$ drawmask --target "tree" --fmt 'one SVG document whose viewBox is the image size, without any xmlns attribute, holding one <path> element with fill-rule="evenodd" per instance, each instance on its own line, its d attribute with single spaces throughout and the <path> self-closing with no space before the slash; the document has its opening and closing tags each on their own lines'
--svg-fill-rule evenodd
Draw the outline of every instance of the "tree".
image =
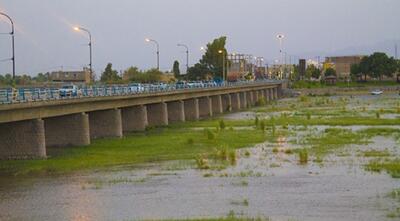
<svg viewBox="0 0 400 221">
<path fill-rule="evenodd" d="M 367 77 L 370 73 L 370 56 L 366 56 L 362 58 L 360 63 L 358 67 L 358 71 L 359 73 L 364 75 L 364 81 L 367 81 Z"/>
<path fill-rule="evenodd" d="M 220 76 L 222 79 L 223 63 L 223 56 L 225 56 L 225 61 L 226 61 L 227 51 L 225 47 L 227 38 L 224 36 L 221 37 L 216 39 L 211 43 L 208 43 L 207 46 L 206 51 L 201 60 L 200 59 L 200 63 L 206 67 L 213 76 L 213 77 Z M 225 66 L 226 64 L 227 62 L 225 62 Z"/>
<path fill-rule="evenodd" d="M 325 71 L 325 77 L 332 76 L 336 76 L 336 71 L 332 68 L 327 68 Z"/>
<path fill-rule="evenodd" d="M 319 79 L 321 75 L 321 72 L 315 65 L 311 64 L 307 66 L 306 73 L 306 78 L 311 79 L 309 78 Z"/>
<path fill-rule="evenodd" d="M 101 76 L 101 82 L 108 83 L 115 83 L 120 81 L 121 79 L 121 77 L 119 76 L 117 71 L 112 69 L 112 64 L 110 63 L 108 63 L 104 71 Z"/>
<path fill-rule="evenodd" d="M 372 78 L 377 78 L 381 80 L 383 76 L 392 77 L 393 77 L 393 75 L 396 71 L 397 67 L 396 60 L 392 57 L 389 58 L 385 53 L 377 52 L 375 52 L 375 53 L 369 56 L 363 57 L 360 63 L 360 64 L 356 66 L 352 66 L 351 72 L 354 76 L 355 75 L 363 74 L 364 76 L 365 81 L 367 80 L 367 76 L 370 76 Z"/>
<path fill-rule="evenodd" d="M 140 74 L 142 74 L 142 72 L 136 67 L 132 67 L 134 66 L 130 67 L 126 70 L 123 73 L 123 80 L 126 81 L 133 81 L 133 82 L 137 81 L 138 78 L 140 78 Z"/>
<path fill-rule="evenodd" d="M 360 65 L 358 64 L 352 64 L 350 70 L 350 76 L 354 79 L 358 78 L 358 77 L 360 74 Z"/>
<path fill-rule="evenodd" d="M 125 81 L 143 83 L 149 83 L 158 82 L 162 80 L 162 77 L 163 73 L 156 69 L 151 69 L 146 71 L 142 71 L 140 70 L 136 67 L 131 67 L 126 70 L 125 70 L 123 75 Z"/>
<path fill-rule="evenodd" d="M 176 79 L 179 79 L 180 77 L 180 72 L 179 63 L 176 59 L 173 64 L 173 72 Z"/>
<path fill-rule="evenodd" d="M 204 64 L 198 63 L 191 67 L 189 68 L 186 77 L 189 80 L 195 80 L 206 79 L 209 74 L 210 76 L 210 71 L 206 65 Z"/>
</svg>

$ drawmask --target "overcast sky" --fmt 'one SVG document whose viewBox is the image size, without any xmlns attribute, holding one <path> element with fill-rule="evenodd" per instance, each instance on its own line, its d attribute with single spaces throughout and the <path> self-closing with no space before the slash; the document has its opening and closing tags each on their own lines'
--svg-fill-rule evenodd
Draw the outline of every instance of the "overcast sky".
<svg viewBox="0 0 400 221">
<path fill-rule="evenodd" d="M 184 49 L 176 47 L 177 42 L 186 44 L 191 48 L 190 64 L 197 62 L 201 55 L 200 47 L 215 38 L 224 35 L 228 37 L 228 52 L 246 53 L 265 57 L 270 63 L 279 57 L 279 45 L 275 35 L 282 32 L 285 36 L 284 50 L 291 54 L 299 56 L 313 56 L 329 54 L 342 49 L 373 45 L 382 42 L 388 42 L 400 39 L 400 27 L 399 0 L 225 0 L 0 0 L 0 10 L 12 16 L 16 25 L 16 49 L 17 73 L 35 74 L 59 69 L 63 66 L 64 70 L 79 69 L 88 63 L 88 52 L 86 36 L 73 31 L 72 26 L 79 25 L 91 30 L 94 40 L 94 68 L 97 73 L 104 69 L 107 62 L 112 62 L 116 70 L 123 70 L 130 66 L 137 66 L 142 69 L 156 67 L 155 46 L 144 41 L 147 36 L 160 42 L 161 69 L 166 70 L 171 69 L 174 60 L 179 60 L 183 70 L 185 61 Z M 10 57 L 10 37 L 3 34 L 0 38 L 0 59 Z M 0 62 L 0 73 L 11 72 L 11 64 L 7 62 Z M 0 33 L 6 32 L 11 29 L 3 17 L 0 23 Z M 393 54 L 394 49 L 386 52 Z"/>
</svg>

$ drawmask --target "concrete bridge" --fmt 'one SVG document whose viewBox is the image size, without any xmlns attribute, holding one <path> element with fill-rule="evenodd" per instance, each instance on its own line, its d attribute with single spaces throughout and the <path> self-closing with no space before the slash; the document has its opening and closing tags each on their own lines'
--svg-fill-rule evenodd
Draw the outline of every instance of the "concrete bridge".
<svg viewBox="0 0 400 221">
<path fill-rule="evenodd" d="M 0 105 L 0 159 L 46 158 L 46 147 L 64 147 L 89 145 L 93 139 L 109 137 L 122 137 L 126 133 L 145 130 L 149 126 L 163 126 L 176 122 L 193 121 L 232 111 L 238 111 L 255 105 L 258 101 L 263 100 L 267 102 L 278 98 L 281 93 L 282 83 L 267 83 L 263 82 L 232 87 L 227 87 L 204 89 L 197 89 L 125 96 L 86 98 L 70 100 L 45 101 L 41 102 Z"/>
</svg>

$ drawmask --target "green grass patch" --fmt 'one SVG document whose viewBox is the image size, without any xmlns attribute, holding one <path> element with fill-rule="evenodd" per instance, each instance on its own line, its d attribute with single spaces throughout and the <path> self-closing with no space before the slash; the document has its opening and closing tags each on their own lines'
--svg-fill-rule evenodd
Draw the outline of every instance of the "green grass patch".
<svg viewBox="0 0 400 221">
<path fill-rule="evenodd" d="M 208 132 L 205 136 L 203 131 L 189 130 L 174 128 L 166 128 L 162 129 L 153 129 L 145 133 L 133 134 L 127 136 L 121 139 L 109 139 L 95 140 L 91 145 L 84 147 L 57 149 L 57 156 L 50 155 L 49 159 L 43 160 L 0 161 L 0 173 L 7 175 L 51 174 L 59 174 L 82 170 L 104 168 L 120 165 L 129 165 L 160 161 L 193 159 L 200 154 L 214 153 L 216 147 L 224 146 L 233 150 L 239 148 L 247 147 L 265 141 L 266 135 L 260 131 L 246 130 L 239 131 L 233 130 L 227 130 L 219 131 L 215 139 L 209 139 Z"/>
<path fill-rule="evenodd" d="M 372 150 L 368 151 L 364 151 L 363 154 L 364 157 L 388 157 L 392 155 L 386 150 L 382 151 L 376 150 Z"/>
<path fill-rule="evenodd" d="M 394 178 L 400 178 L 400 159 L 388 160 L 382 159 L 380 160 L 375 160 L 371 161 L 365 166 L 366 170 L 374 172 L 380 172 L 385 171 L 389 174 Z"/>
</svg>

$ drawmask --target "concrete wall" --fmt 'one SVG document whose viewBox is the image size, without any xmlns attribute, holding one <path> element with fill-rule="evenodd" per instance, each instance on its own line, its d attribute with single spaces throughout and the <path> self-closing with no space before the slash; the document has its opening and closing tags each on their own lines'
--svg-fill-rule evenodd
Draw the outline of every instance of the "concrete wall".
<svg viewBox="0 0 400 221">
<path fill-rule="evenodd" d="M 195 121 L 199 119 L 199 103 L 197 98 L 193 98 L 195 99 L 184 100 L 184 106 L 185 116 L 185 120 L 190 121 Z"/>
<path fill-rule="evenodd" d="M 258 90 L 254 91 L 253 90 L 253 95 L 254 105 L 258 105 L 259 99 L 260 99 L 259 92 Z"/>
<path fill-rule="evenodd" d="M 89 117 L 86 113 L 79 113 L 81 114 L 76 114 L 57 117 L 49 118 L 44 119 L 45 131 L 45 139 L 47 147 L 55 147 L 78 146 L 84 146 L 90 144 L 89 118 Z"/>
<path fill-rule="evenodd" d="M 246 91 L 247 99 L 246 97 L 248 105 L 249 106 L 255 106 L 254 94 L 253 91 L 248 91 L 247 93 Z"/>
<path fill-rule="evenodd" d="M 211 116 L 213 116 L 212 107 L 211 99 L 208 97 L 202 97 L 198 99 L 199 105 L 199 117 L 202 118 L 207 118 Z"/>
<path fill-rule="evenodd" d="M 167 103 L 168 113 L 168 121 L 169 123 L 178 122 L 184 122 L 185 120 L 185 115 L 184 102 L 182 101 L 174 101 L 176 102 L 171 102 Z"/>
<path fill-rule="evenodd" d="M 231 94 L 231 101 L 232 111 L 239 111 L 241 108 L 241 101 L 239 93 L 235 93 Z"/>
<path fill-rule="evenodd" d="M 248 107 L 247 104 L 247 99 L 246 92 L 241 92 L 239 93 L 240 97 L 240 105 L 241 109 L 246 109 Z"/>
<path fill-rule="evenodd" d="M 119 109 L 112 109 L 110 110 L 98 111 L 87 113 L 89 114 L 89 118 L 90 134 L 91 139 L 103 138 L 108 137 L 121 137 L 123 136 L 122 127 L 122 123 L 121 110 Z"/>
<path fill-rule="evenodd" d="M 121 109 L 122 120 L 123 132 L 131 132 L 144 131 L 148 125 L 147 113 L 147 109 L 145 105 L 138 105 L 140 106 L 135 106 Z"/>
<path fill-rule="evenodd" d="M 273 95 L 273 90 L 272 89 L 268 89 L 269 101 L 273 101 L 274 100 Z"/>
<path fill-rule="evenodd" d="M 278 99 L 278 89 L 276 88 L 271 89 L 273 90 L 273 98 L 274 100 Z"/>
<path fill-rule="evenodd" d="M 147 107 L 147 117 L 149 126 L 164 126 L 168 125 L 168 113 L 167 104 L 165 103 L 157 103 L 153 104 L 146 105 Z"/>
<path fill-rule="evenodd" d="M 9 123 L 4 123 L 0 124 L 0 159 L 21 159 L 38 158 L 42 158 L 46 157 L 45 133 L 44 126 L 44 121 L 40 119 L 33 119 L 35 120 L 21 121 Z"/>
<path fill-rule="evenodd" d="M 223 114 L 222 113 L 224 112 L 222 103 L 222 99 L 221 95 L 216 95 L 218 96 L 212 96 L 211 99 L 212 107 L 212 111 L 213 115 Z"/>
<path fill-rule="evenodd" d="M 231 95 L 229 94 L 224 94 L 222 95 L 221 96 L 222 104 L 222 108 L 224 112 L 230 112 L 232 109 Z"/>
</svg>

